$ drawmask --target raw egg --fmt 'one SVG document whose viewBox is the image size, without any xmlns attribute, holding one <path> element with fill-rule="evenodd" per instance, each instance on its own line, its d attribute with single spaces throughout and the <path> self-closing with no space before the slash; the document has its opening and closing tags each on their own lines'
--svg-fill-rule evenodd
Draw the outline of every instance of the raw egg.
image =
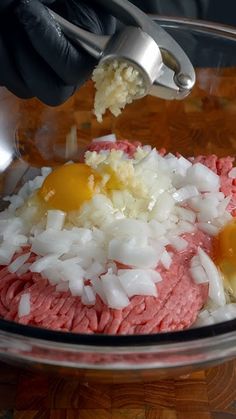
<svg viewBox="0 0 236 419">
<path fill-rule="evenodd" d="M 226 283 L 226 287 L 230 292 L 236 299 L 236 219 L 227 224 L 220 232 L 216 238 L 214 242 L 213 251 L 213 256 L 223 275 Z"/>
<path fill-rule="evenodd" d="M 58 209 L 66 212 L 71 211 L 78 210 L 84 202 L 89 201 L 94 196 L 95 192 L 96 182 L 98 179 L 98 175 L 94 173 L 90 167 L 83 163 L 73 163 L 58 167 L 48 175 L 39 191 L 39 196 L 49 208 Z"/>
</svg>

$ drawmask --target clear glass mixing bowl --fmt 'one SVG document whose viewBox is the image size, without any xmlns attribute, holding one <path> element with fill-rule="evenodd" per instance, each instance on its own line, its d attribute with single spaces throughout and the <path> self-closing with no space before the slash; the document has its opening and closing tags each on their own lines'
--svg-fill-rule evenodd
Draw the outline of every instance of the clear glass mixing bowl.
<svg viewBox="0 0 236 419">
<path fill-rule="evenodd" d="M 35 176 L 38 167 L 78 158 L 84 147 L 92 138 L 112 132 L 120 137 L 152 144 L 159 148 L 164 146 L 168 151 L 178 151 L 186 156 L 215 153 L 219 156 L 235 156 L 236 146 L 236 29 L 208 23 L 177 19 L 157 18 L 185 49 L 197 70 L 197 82 L 192 94 L 183 101 L 166 102 L 157 98 L 147 97 L 128 106 L 119 118 L 105 117 L 102 125 L 98 124 L 92 114 L 93 98 L 93 88 L 90 82 L 64 105 L 57 108 L 49 108 L 35 100 L 23 101 L 16 98 L 4 89 L 0 89 L 0 168 L 1 172 L 0 181 L 2 196 L 11 193 L 26 179 Z M 57 332 L 20 325 L 0 320 L 0 358 L 40 368 L 53 368 L 58 372 L 71 371 L 83 380 L 133 381 L 148 380 L 191 372 L 193 369 L 206 367 L 236 357 L 236 319 L 220 324 L 186 331 L 143 336 L 120 336 L 86 335 Z M 65 139 L 73 126 L 77 128 L 78 142 L 68 149 Z M 2 209 L 6 203 L 1 199 Z"/>
</svg>

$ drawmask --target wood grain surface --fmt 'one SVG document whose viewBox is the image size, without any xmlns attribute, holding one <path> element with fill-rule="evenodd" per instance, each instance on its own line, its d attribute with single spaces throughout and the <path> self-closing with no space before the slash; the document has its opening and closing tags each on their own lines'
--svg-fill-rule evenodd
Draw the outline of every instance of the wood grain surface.
<svg viewBox="0 0 236 419">
<path fill-rule="evenodd" d="M 158 148 L 164 146 L 169 151 L 178 151 L 186 155 L 190 155 L 215 153 L 221 156 L 229 154 L 235 156 L 236 152 L 236 71 L 232 69 L 222 71 L 209 69 L 202 69 L 197 72 L 197 85 L 191 96 L 181 102 L 166 102 L 151 97 L 147 97 L 130 105 L 119 118 L 113 118 L 109 115 L 105 116 L 103 124 L 98 124 L 92 114 L 93 98 L 93 89 L 90 82 L 64 105 L 54 109 L 46 107 L 34 100 L 21 102 L 6 94 L 0 98 L 0 106 L 9 132 L 16 127 L 17 148 L 22 157 L 34 165 L 57 163 L 65 159 L 65 138 L 74 124 L 77 128 L 79 152 L 94 137 L 114 132 L 120 138 L 143 141 L 154 145 Z M 0 364 L 0 419 L 170 419 L 236 419 L 236 360 L 223 365 L 176 379 L 142 384 L 82 384 L 74 377 L 59 377 L 41 372 L 26 371 L 19 368 Z"/>
<path fill-rule="evenodd" d="M 75 377 L 59 377 L 39 372 L 28 371 L 0 363 L 0 419 L 132 419 L 231 419 L 236 418 L 236 361 L 231 361 L 223 365 L 176 379 L 143 384 L 118 384 L 80 383 Z"/>
</svg>

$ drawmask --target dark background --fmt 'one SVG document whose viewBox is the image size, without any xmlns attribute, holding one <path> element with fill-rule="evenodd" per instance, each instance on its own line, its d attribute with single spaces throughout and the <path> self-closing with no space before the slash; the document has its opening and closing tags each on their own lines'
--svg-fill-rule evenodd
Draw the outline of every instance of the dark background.
<svg viewBox="0 0 236 419">
<path fill-rule="evenodd" d="M 230 25 L 236 26 L 236 0 L 130 0 L 134 3 L 148 13 L 156 13 L 164 15 L 188 17 L 191 18 L 209 20 L 219 22 Z"/>
</svg>

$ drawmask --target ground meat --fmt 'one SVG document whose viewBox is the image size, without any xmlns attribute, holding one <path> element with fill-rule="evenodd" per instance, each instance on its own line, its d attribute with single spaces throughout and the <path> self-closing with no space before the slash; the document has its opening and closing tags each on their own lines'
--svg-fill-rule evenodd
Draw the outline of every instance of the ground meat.
<svg viewBox="0 0 236 419">
<path fill-rule="evenodd" d="M 98 142 L 94 142 L 89 145 L 87 149 L 89 151 L 94 151 L 98 152 L 102 150 L 121 150 L 127 153 L 131 157 L 132 157 L 136 150 L 138 146 L 141 146 L 141 143 L 137 141 L 132 143 L 127 140 L 121 140 L 123 141 L 118 141 L 114 143 L 108 141 Z"/>
<path fill-rule="evenodd" d="M 79 297 L 72 297 L 69 292 L 57 292 L 55 286 L 50 285 L 47 280 L 39 274 L 27 273 L 19 277 L 15 274 L 10 274 L 5 266 L 1 268 L 0 277 L 0 316 L 6 319 L 15 321 L 24 324 L 29 324 L 50 329 L 86 333 L 131 334 L 150 333 L 184 329 L 190 326 L 196 319 L 198 313 L 208 297 L 206 291 L 202 286 L 194 284 L 188 272 L 189 261 L 196 252 L 196 248 L 200 241 L 205 250 L 209 252 L 211 245 L 210 239 L 204 233 L 198 232 L 194 235 L 189 234 L 184 236 L 189 243 L 188 250 L 174 255 L 174 262 L 169 270 L 159 269 L 163 280 L 157 284 L 158 297 L 146 297 L 136 296 L 132 298 L 130 304 L 122 310 L 109 309 L 98 296 L 95 305 L 91 307 L 84 306 Z M 30 300 L 31 310 L 28 316 L 18 318 L 18 307 L 21 296 L 26 292 L 30 294 Z M 31 254 L 30 261 L 33 262 L 35 255 Z M 23 251 L 28 252 L 29 248 Z"/>
<path fill-rule="evenodd" d="M 7 267 L 0 267 L 0 316 L 6 319 L 15 321 L 24 324 L 29 324 L 50 329 L 83 333 L 130 334 L 153 333 L 180 330 L 190 327 L 195 321 L 199 311 L 207 300 L 208 294 L 207 285 L 198 285 L 193 282 L 189 273 L 189 263 L 199 244 L 208 254 L 211 249 L 211 238 L 202 232 L 198 231 L 194 234 L 187 234 L 183 236 L 189 245 L 183 252 L 174 252 L 170 269 L 158 268 L 163 280 L 156 284 L 158 293 L 157 297 L 148 297 L 136 296 L 132 298 L 129 305 L 121 310 L 112 309 L 106 306 L 97 295 L 95 306 L 89 307 L 83 305 L 80 298 L 71 296 L 70 292 L 58 292 L 55 286 L 50 285 L 48 281 L 39 274 L 27 273 L 21 276 L 9 273 Z M 231 195 L 230 209 L 233 214 L 236 210 L 236 182 L 227 176 L 233 165 L 233 158 L 219 159 L 213 155 L 208 157 L 200 156 L 193 160 L 201 162 L 221 176 L 221 190 L 227 195 Z M 122 141 L 115 143 L 94 143 L 88 147 L 90 151 L 97 151 L 104 149 L 122 149 L 132 156 L 139 144 L 126 141 Z M 18 313 L 18 307 L 21 296 L 26 292 L 30 294 L 30 303 L 31 309 L 29 315 L 19 318 Z M 36 256 L 32 254 L 30 258 L 32 262 Z M 22 251 L 27 252 L 29 248 Z M 123 268 L 120 264 L 119 269 Z"/>
</svg>

